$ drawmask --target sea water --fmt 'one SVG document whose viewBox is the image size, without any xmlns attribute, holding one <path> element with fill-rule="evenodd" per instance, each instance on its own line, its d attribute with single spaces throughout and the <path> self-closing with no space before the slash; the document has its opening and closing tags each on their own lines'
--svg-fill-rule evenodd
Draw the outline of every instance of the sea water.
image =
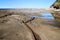
<svg viewBox="0 0 60 40">
<path fill-rule="evenodd" d="M 41 18 L 52 19 L 50 20 L 54 19 L 54 18 L 51 13 L 40 13 L 40 15 L 38 16 L 33 16 L 33 17 L 37 18 Z"/>
<path fill-rule="evenodd" d="M 40 13 L 42 19 L 43 18 L 50 19 L 54 19 L 54 18 L 51 13 Z"/>
</svg>

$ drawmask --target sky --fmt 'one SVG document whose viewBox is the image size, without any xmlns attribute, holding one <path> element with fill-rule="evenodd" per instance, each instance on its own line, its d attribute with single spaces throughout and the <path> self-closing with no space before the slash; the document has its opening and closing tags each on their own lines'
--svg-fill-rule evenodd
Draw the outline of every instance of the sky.
<svg viewBox="0 0 60 40">
<path fill-rule="evenodd" d="M 0 8 L 49 8 L 55 1 L 56 0 L 0 0 Z"/>
</svg>

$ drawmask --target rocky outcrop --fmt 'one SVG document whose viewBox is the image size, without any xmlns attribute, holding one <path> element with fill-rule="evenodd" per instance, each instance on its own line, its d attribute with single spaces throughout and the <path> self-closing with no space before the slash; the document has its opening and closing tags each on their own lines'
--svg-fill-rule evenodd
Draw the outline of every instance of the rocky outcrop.
<svg viewBox="0 0 60 40">
<path fill-rule="evenodd" d="M 30 27 L 26 25 L 28 24 L 24 24 L 27 23 L 35 19 L 36 18 L 27 17 L 29 16 L 25 14 L 20 12 L 21 13 L 17 13 L 15 14 L 14 12 L 10 12 L 7 10 L 0 10 L 0 40 L 42 40 L 38 37 L 40 36 L 35 33 L 34 32 L 31 28 L 28 28 Z M 24 21 L 25 23 L 22 22 Z"/>
<path fill-rule="evenodd" d="M 60 9 L 60 0 L 57 0 L 50 6 L 56 9 Z"/>
<path fill-rule="evenodd" d="M 51 8 L 53 8 L 57 10 L 59 10 L 60 8 L 60 0 L 56 0 L 51 6 Z M 51 14 L 54 16 L 56 22 L 59 23 L 60 23 L 60 12 L 59 11 L 55 11 L 55 12 Z"/>
</svg>

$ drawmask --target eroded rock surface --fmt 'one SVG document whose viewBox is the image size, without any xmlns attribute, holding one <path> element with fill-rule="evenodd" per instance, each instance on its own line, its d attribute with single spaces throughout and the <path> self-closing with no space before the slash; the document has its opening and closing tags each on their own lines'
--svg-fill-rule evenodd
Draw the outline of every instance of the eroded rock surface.
<svg viewBox="0 0 60 40">
<path fill-rule="evenodd" d="M 1 16 L 0 21 L 0 40 L 35 40 L 34 36 L 30 29 L 23 24 L 22 21 L 22 20 L 26 20 L 31 19 L 26 16 L 22 15 L 9 15 L 5 14 L 8 16 L 3 15 L 4 17 Z M 4 14 L 4 13 L 3 12 L 3 14 Z"/>
<path fill-rule="evenodd" d="M 51 14 L 54 16 L 56 22 L 60 24 L 60 0 L 57 0 L 51 5 L 51 9 L 53 7 L 55 10 L 57 10 L 57 11 L 54 11 L 54 13 Z M 58 11 L 59 10 L 59 11 Z"/>
</svg>

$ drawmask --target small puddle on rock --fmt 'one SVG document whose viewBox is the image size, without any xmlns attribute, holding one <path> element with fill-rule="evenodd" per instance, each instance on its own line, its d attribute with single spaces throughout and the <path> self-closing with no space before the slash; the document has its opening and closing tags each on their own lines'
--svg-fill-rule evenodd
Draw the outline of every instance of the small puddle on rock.
<svg viewBox="0 0 60 40">
<path fill-rule="evenodd" d="M 32 16 L 36 18 L 41 18 L 46 20 L 43 20 L 43 23 L 46 24 L 57 25 L 57 24 L 54 19 L 54 18 L 51 13 L 40 13 L 40 16 Z"/>
</svg>

